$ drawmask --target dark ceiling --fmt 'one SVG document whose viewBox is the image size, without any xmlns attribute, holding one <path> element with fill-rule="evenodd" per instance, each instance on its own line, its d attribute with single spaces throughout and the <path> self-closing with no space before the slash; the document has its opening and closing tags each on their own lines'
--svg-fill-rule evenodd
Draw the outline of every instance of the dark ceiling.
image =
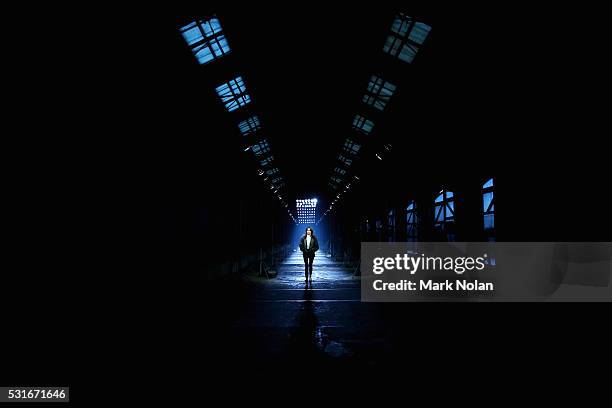
<svg viewBox="0 0 612 408">
<path fill-rule="evenodd" d="M 227 152 L 240 150 L 240 135 L 236 126 L 246 113 L 225 111 L 213 89 L 221 83 L 241 74 L 253 101 L 246 111 L 257 113 L 287 187 L 283 194 L 290 204 L 295 198 L 317 196 L 328 202 L 332 196 L 328 183 L 344 140 L 354 134 L 351 125 L 355 113 L 363 113 L 375 122 L 375 131 L 364 140 L 365 147 L 352 171 L 360 176 L 362 184 L 376 185 L 401 181 L 408 190 L 439 185 L 470 174 L 486 177 L 501 170 L 517 169 L 517 154 L 521 155 L 519 170 L 548 147 L 546 141 L 532 137 L 546 127 L 545 113 L 540 109 L 545 96 L 550 107 L 563 92 L 557 85 L 563 74 L 552 68 L 564 49 L 550 25 L 562 25 L 562 20 L 555 21 L 550 11 L 511 7 L 453 6 L 437 9 L 423 6 L 423 2 L 403 2 L 401 7 L 380 5 L 333 7 L 313 3 L 310 7 L 197 8 L 184 13 L 165 13 L 146 34 L 153 45 L 146 56 L 151 66 L 147 77 L 151 84 L 150 95 L 158 106 L 150 114 L 163 116 L 157 130 L 164 134 L 153 154 L 165 156 L 157 163 L 162 166 L 188 168 L 184 172 L 197 181 L 198 173 L 254 172 L 257 164 L 239 165 Z M 232 51 L 226 56 L 207 65 L 199 66 L 177 30 L 196 17 L 218 15 Z M 432 31 L 412 64 L 407 64 L 381 52 L 395 14 L 399 10 L 431 26 Z M 384 113 L 374 112 L 360 102 L 372 74 L 394 81 L 399 87 Z M 382 164 L 374 155 L 386 145 L 393 146 Z M 533 118 L 539 119 L 538 124 L 526 125 Z M 418 168 L 418 178 L 408 171 Z M 505 155 L 491 154 L 502 149 Z"/>
</svg>

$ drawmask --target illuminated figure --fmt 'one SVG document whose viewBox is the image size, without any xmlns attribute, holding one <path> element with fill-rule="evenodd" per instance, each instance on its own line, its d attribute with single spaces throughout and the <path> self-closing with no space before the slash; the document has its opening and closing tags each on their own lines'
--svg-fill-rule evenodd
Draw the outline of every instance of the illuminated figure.
<svg viewBox="0 0 612 408">
<path fill-rule="evenodd" d="M 312 281 L 312 274 L 313 262 L 316 252 L 319 248 L 318 242 L 311 227 L 306 228 L 306 233 L 300 240 L 299 247 L 303 254 L 305 265 L 305 275 L 306 281 Z"/>
</svg>

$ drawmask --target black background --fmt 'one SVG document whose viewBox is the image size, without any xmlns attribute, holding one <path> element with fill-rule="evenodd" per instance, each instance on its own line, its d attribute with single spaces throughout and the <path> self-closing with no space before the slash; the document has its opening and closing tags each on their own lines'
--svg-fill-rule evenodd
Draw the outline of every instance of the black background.
<svg viewBox="0 0 612 408">
<path fill-rule="evenodd" d="M 92 385 L 88 378 L 150 384 L 196 380 L 191 373 L 209 367 L 223 379 L 239 377 L 244 367 L 225 364 L 206 351 L 214 347 L 214 296 L 201 314 L 191 299 L 199 293 L 188 270 L 195 260 L 178 248 L 190 244 L 189 238 L 159 256 L 168 239 L 160 227 L 165 210 L 192 220 L 191 212 L 206 208 L 204 223 L 222 230 L 222 211 L 234 198 L 252 195 L 264 201 L 264 217 L 279 217 L 271 196 L 268 206 L 252 160 L 239 150 L 236 115 L 223 111 L 213 88 L 236 72 L 242 73 L 288 187 L 288 200 L 315 193 L 328 203 L 326 185 L 370 75 L 379 69 L 397 81 L 400 90 L 377 124 L 375 137 L 359 165 L 362 183 L 343 205 L 347 215 L 375 210 L 400 191 L 432 191 L 468 178 L 497 177 L 496 197 L 506 240 L 608 240 L 610 231 L 606 203 L 608 150 L 605 141 L 605 29 L 601 11 L 586 4 L 568 6 L 521 3 L 460 5 L 432 7 L 420 2 L 401 4 L 401 8 L 434 28 L 416 63 L 407 68 L 380 52 L 396 5 L 366 5 L 296 4 L 219 7 L 215 5 L 162 10 L 103 10 L 112 17 L 97 24 L 80 16 L 58 27 L 57 42 L 71 47 L 71 53 L 49 52 L 44 74 L 62 72 L 52 83 L 54 98 L 44 105 L 45 115 L 62 124 L 49 136 L 24 141 L 24 169 L 17 172 L 20 204 L 12 220 L 17 224 L 9 251 L 15 266 L 6 275 L 3 299 L 6 323 L 15 325 L 2 331 L 8 352 L 3 367 L 11 383 Z M 423 305 L 412 305 L 412 325 L 419 328 L 413 347 L 434 352 L 453 346 L 465 350 L 450 363 L 432 354 L 418 366 L 463 371 L 474 364 L 470 347 L 476 344 L 480 353 L 489 352 L 487 369 L 538 367 L 563 369 L 600 363 L 606 347 L 604 314 L 598 305 Z M 196 65 L 177 28 L 192 16 L 219 14 L 233 53 L 206 68 Z M 231 230 L 204 237 L 208 258 L 229 250 L 235 233 Z M 388 160 L 378 163 L 372 154 L 389 140 L 395 146 Z M 65 80 L 74 85 L 77 97 L 63 95 Z M 75 108 L 64 109 L 59 100 L 70 98 Z M 203 289 L 207 295 L 216 290 L 213 282 Z M 40 136 L 50 123 L 40 119 Z M 85 15 L 101 17 L 101 12 L 87 11 Z"/>
</svg>

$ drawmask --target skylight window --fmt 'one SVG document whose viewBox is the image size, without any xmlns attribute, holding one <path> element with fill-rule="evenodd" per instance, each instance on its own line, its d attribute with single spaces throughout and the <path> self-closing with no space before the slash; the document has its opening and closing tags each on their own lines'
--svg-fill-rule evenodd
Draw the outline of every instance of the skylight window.
<svg viewBox="0 0 612 408">
<path fill-rule="evenodd" d="M 264 140 L 254 145 L 253 144 L 252 149 L 253 153 L 257 156 L 260 157 L 270 152 L 270 149 L 267 141 L 265 140 Z"/>
<path fill-rule="evenodd" d="M 411 63 L 422 45 L 429 34 L 431 27 L 424 23 L 415 21 L 410 17 L 400 12 L 396 17 L 391 28 L 391 33 L 387 39 L 383 51 L 393 56 L 397 56 L 400 60 Z"/>
<path fill-rule="evenodd" d="M 240 132 L 245 136 L 253 134 L 261 129 L 260 123 L 258 117 L 254 115 L 249 118 L 245 120 L 240 122 L 238 125 Z"/>
<path fill-rule="evenodd" d="M 273 160 L 273 156 L 269 156 L 259 162 L 261 166 L 265 167 L 266 166 L 270 164 Z"/>
<path fill-rule="evenodd" d="M 180 29 L 181 34 L 191 49 L 194 55 L 200 64 L 205 64 L 230 52 L 229 46 L 225 37 L 222 33 L 221 25 L 217 18 L 212 18 L 207 20 L 197 20 L 190 23 Z"/>
<path fill-rule="evenodd" d="M 339 156 L 339 161 L 343 163 L 345 166 L 349 167 L 352 163 L 352 159 L 350 159 L 342 155 Z"/>
<path fill-rule="evenodd" d="M 343 151 L 347 154 L 352 155 L 356 155 L 359 151 L 361 146 L 353 141 L 347 138 L 343 147 Z"/>
<path fill-rule="evenodd" d="M 376 76 L 372 76 L 369 83 L 367 91 L 363 98 L 363 102 L 382 111 L 389 101 L 396 89 L 396 86 Z"/>
<path fill-rule="evenodd" d="M 238 77 L 230 81 L 217 87 L 216 91 L 228 111 L 233 111 L 251 102 L 251 98 L 246 92 L 246 88 L 242 77 Z"/>
<path fill-rule="evenodd" d="M 334 171 L 340 175 L 344 175 L 346 174 L 346 170 L 342 169 L 343 168 L 336 167 Z"/>
<path fill-rule="evenodd" d="M 359 115 L 356 115 L 353 121 L 353 128 L 365 134 L 369 134 L 372 131 L 374 124 L 373 122 Z"/>
</svg>

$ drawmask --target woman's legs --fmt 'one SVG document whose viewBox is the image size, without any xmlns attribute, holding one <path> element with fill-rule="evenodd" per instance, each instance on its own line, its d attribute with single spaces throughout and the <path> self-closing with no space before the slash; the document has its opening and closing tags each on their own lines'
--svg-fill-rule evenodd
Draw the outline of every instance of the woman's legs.
<svg viewBox="0 0 612 408">
<path fill-rule="evenodd" d="M 310 256 L 308 259 L 309 261 L 308 265 L 309 269 L 309 278 L 312 279 L 312 274 L 313 264 L 314 256 Z"/>
<path fill-rule="evenodd" d="M 309 276 L 311 278 L 313 266 L 314 255 L 310 255 L 304 254 L 303 257 L 304 257 L 305 269 L 305 277 L 308 281 Z"/>
<path fill-rule="evenodd" d="M 305 279 L 308 280 L 309 268 L 309 256 L 306 254 L 304 254 L 303 257 L 304 257 L 305 269 Z"/>
</svg>

